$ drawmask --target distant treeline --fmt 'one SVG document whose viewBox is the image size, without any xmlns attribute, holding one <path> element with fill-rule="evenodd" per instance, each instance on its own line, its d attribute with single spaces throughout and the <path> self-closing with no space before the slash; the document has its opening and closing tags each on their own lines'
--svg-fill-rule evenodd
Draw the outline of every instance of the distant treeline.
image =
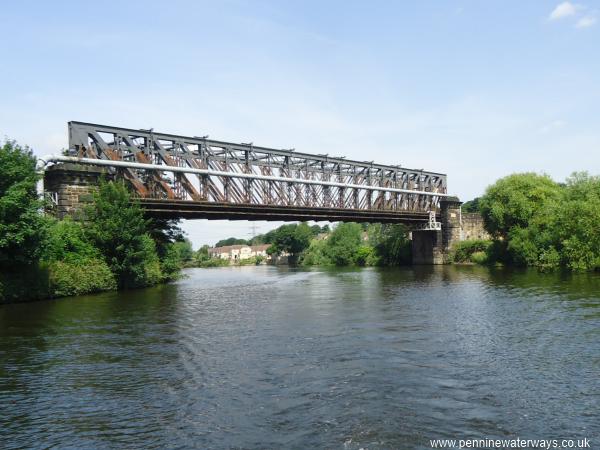
<svg viewBox="0 0 600 450">
<path fill-rule="evenodd" d="M 179 274 L 186 251 L 191 252 L 191 245 L 183 240 L 183 235 L 176 222 L 164 220 L 149 220 L 144 217 L 142 209 L 133 201 L 127 188 L 121 183 L 105 182 L 101 184 L 92 201 L 81 213 L 78 222 L 69 218 L 58 220 L 42 213 L 46 204 L 37 196 L 36 185 L 40 176 L 36 173 L 36 159 L 29 149 L 9 140 L 0 147 L 0 302 L 28 300 L 88 293 L 109 290 L 148 286 L 176 278 Z"/>
<path fill-rule="evenodd" d="M 298 224 L 286 224 L 250 240 L 231 238 L 217 242 L 216 247 L 239 244 L 246 245 L 270 244 L 266 252 L 272 256 L 287 255 L 290 264 L 310 266 L 315 265 L 360 266 L 393 265 L 409 264 L 411 260 L 411 251 L 407 228 L 401 225 L 362 224 L 352 223 L 340 223 L 331 230 L 328 225 L 322 227 L 302 222 Z M 228 261 L 210 257 L 207 246 L 203 246 L 195 255 L 195 265 L 206 267 L 229 265 Z M 254 259 L 257 263 L 263 261 Z"/>
<path fill-rule="evenodd" d="M 279 233 L 286 229 L 284 224 L 284 226 L 270 231 L 264 234 L 260 234 L 250 239 L 245 239 L 232 237 L 218 241 L 215 245 L 215 247 L 222 247 L 232 245 L 249 245 L 272 244 L 275 240 Z M 320 226 L 318 225 L 314 225 L 310 227 L 312 235 L 316 236 L 320 233 L 328 233 L 330 229 L 329 225 Z"/>
</svg>

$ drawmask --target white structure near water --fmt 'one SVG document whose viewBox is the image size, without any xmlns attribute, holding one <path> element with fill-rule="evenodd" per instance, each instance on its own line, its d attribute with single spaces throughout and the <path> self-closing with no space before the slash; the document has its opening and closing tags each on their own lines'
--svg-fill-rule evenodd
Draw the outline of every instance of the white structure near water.
<svg viewBox="0 0 600 450">
<path fill-rule="evenodd" d="M 270 244 L 263 244 L 261 245 L 255 245 L 251 246 L 245 245 L 231 245 L 227 246 L 210 248 L 208 251 L 210 256 L 212 257 L 224 259 L 231 261 L 242 260 L 258 256 L 264 257 L 266 259 L 270 258 L 266 251 Z"/>
</svg>

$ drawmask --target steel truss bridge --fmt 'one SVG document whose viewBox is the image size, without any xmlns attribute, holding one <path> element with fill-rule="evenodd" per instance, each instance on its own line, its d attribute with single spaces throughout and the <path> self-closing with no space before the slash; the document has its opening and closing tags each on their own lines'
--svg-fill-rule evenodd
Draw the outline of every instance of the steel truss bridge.
<svg viewBox="0 0 600 450">
<path fill-rule="evenodd" d="M 86 165 L 105 166 L 114 177 L 127 180 L 149 215 L 170 218 L 192 218 L 258 220 L 314 220 L 405 223 L 417 228 L 438 229 L 440 200 L 447 196 L 446 174 L 307 153 L 213 140 L 207 137 L 184 136 L 79 122 L 69 122 L 69 154 L 45 158 L 47 162 L 63 163 L 68 162 Z"/>
</svg>

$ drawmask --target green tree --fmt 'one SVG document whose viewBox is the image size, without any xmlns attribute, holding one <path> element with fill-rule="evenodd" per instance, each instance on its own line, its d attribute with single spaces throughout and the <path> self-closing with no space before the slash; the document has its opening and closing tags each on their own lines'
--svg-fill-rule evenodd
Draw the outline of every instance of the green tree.
<svg viewBox="0 0 600 450">
<path fill-rule="evenodd" d="M 101 252 L 106 262 L 115 276 L 119 288 L 139 287 L 157 283 L 161 280 L 160 263 L 156 250 L 156 245 L 148 233 L 149 222 L 145 219 L 141 207 L 131 197 L 129 192 L 123 183 L 117 182 L 102 182 L 94 196 L 94 202 L 86 208 L 86 236 Z"/>
<path fill-rule="evenodd" d="M 591 270 L 600 269 L 600 230 L 597 225 L 600 220 L 600 178 L 590 176 L 586 173 L 575 173 L 563 184 L 555 183 L 547 177 L 530 174 L 513 175 L 500 180 L 488 190 L 481 200 L 481 208 L 487 228 L 497 240 L 488 250 L 488 261 L 492 259 L 489 254 L 494 253 L 503 261 L 514 265 L 533 266 L 543 269 L 551 269 L 561 266 L 574 270 Z"/>
<path fill-rule="evenodd" d="M 166 255 L 169 246 L 175 242 L 182 241 L 185 239 L 185 235 L 180 226 L 180 221 L 175 219 L 152 218 L 148 220 L 147 230 L 150 236 L 155 242 L 158 255 L 161 259 Z"/>
<path fill-rule="evenodd" d="M 374 260 L 375 254 L 373 247 L 364 245 L 363 246 L 359 246 L 357 250 L 356 249 L 355 261 L 357 265 L 363 267 L 369 265 L 371 265 Z"/>
<path fill-rule="evenodd" d="M 321 240 L 313 239 L 310 243 L 309 247 L 302 253 L 299 262 L 301 265 L 310 266 L 325 266 L 333 264 L 325 254 L 325 249 L 327 244 L 327 240 Z"/>
<path fill-rule="evenodd" d="M 549 204 L 555 204 L 559 201 L 561 193 L 560 185 L 553 181 L 549 176 L 532 173 L 523 173 L 510 175 L 499 180 L 487 189 L 485 194 L 480 200 L 480 208 L 487 231 L 494 237 L 506 239 L 510 231 L 516 227 L 527 228 L 534 217 L 540 210 L 547 208 Z"/>
<path fill-rule="evenodd" d="M 476 213 L 480 211 L 480 197 L 477 197 L 472 200 L 466 202 L 461 205 L 462 212 L 469 213 Z"/>
<path fill-rule="evenodd" d="M 204 245 L 196 252 L 195 257 L 196 264 L 198 264 L 211 258 L 208 251 L 209 247 L 208 245 Z"/>
<path fill-rule="evenodd" d="M 244 239 L 232 237 L 230 238 L 225 239 L 218 241 L 215 245 L 215 247 L 220 247 L 232 245 L 248 245 L 248 241 Z"/>
<path fill-rule="evenodd" d="M 181 257 L 180 250 L 177 245 L 180 242 L 176 242 L 167 245 L 164 256 L 160 258 L 160 269 L 162 276 L 165 280 L 171 280 L 176 279 L 179 275 L 181 270 L 185 263 Z"/>
<path fill-rule="evenodd" d="M 407 228 L 401 224 L 371 224 L 368 229 L 369 243 L 374 249 L 374 254 L 376 257 L 376 263 L 385 266 L 393 266 L 407 264 L 411 264 L 411 241 L 409 240 Z"/>
<path fill-rule="evenodd" d="M 533 173 L 512 174 L 499 180 L 487 189 L 485 194 L 480 198 L 479 205 L 486 229 L 495 240 L 494 244 L 487 249 L 489 263 L 500 261 L 508 264 L 524 266 L 530 265 L 545 266 L 557 265 L 556 252 L 553 248 L 552 225 L 554 212 L 563 195 L 561 186 L 547 176 Z"/>
<path fill-rule="evenodd" d="M 168 244 L 165 255 L 160 260 L 161 269 L 163 276 L 166 280 L 176 279 L 179 275 L 182 268 L 190 266 L 194 260 L 195 254 L 193 250 L 191 242 L 187 239 L 178 241 Z"/>
<path fill-rule="evenodd" d="M 172 244 L 176 250 L 179 260 L 183 263 L 187 263 L 193 260 L 194 256 L 194 253 L 191 241 L 186 238 L 182 240 L 177 241 Z"/>
<path fill-rule="evenodd" d="M 36 160 L 29 148 L 19 146 L 13 141 L 7 141 L 0 148 L 0 266 L 7 267 L 13 267 L 17 265 L 30 265 L 36 263 L 43 249 L 43 244 L 47 230 L 47 223 L 40 211 L 42 204 L 37 195 L 36 184 L 39 178 L 36 172 Z"/>
<path fill-rule="evenodd" d="M 110 269 L 104 260 L 99 250 L 87 239 L 81 222 L 76 222 L 67 217 L 61 221 L 55 220 L 51 222 L 42 258 L 49 271 L 49 296 L 54 297 L 82 294 L 116 289 L 116 281 Z"/>
<path fill-rule="evenodd" d="M 314 230 L 306 223 L 305 222 L 298 224 L 294 224 L 284 225 L 275 230 L 272 240 L 272 244 L 267 251 L 270 254 L 279 254 L 285 252 L 291 255 L 292 262 L 296 261 L 300 254 L 302 252 L 309 247 L 311 239 L 314 235 Z"/>
<path fill-rule="evenodd" d="M 340 223 L 332 232 L 326 242 L 325 251 L 325 256 L 334 264 L 340 266 L 354 265 L 356 262 L 357 253 L 362 244 L 362 226 L 357 223 Z"/>
<path fill-rule="evenodd" d="M 556 247 L 560 250 L 562 264 L 574 270 L 600 270 L 600 177 L 582 173 L 575 173 L 567 179 L 564 198 L 556 210 L 554 227 Z"/>
<path fill-rule="evenodd" d="M 42 256 L 45 261 L 66 261 L 76 263 L 84 261 L 93 258 L 102 258 L 100 251 L 87 238 L 81 223 L 73 221 L 69 216 L 62 220 L 54 220 L 49 228 L 45 248 Z"/>
</svg>

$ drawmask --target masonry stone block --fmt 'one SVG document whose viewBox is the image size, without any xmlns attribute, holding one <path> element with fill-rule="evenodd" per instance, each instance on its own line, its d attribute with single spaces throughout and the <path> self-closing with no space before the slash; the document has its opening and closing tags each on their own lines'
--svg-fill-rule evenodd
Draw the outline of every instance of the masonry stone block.
<svg viewBox="0 0 600 450">
<path fill-rule="evenodd" d="M 55 204 L 50 212 L 60 218 L 63 218 L 68 215 L 73 216 L 77 214 L 85 204 L 90 202 L 93 198 L 93 194 L 101 178 L 109 179 L 113 178 L 106 168 L 86 166 L 68 163 L 52 165 L 46 169 L 44 176 L 44 191 L 54 200 Z"/>
</svg>

